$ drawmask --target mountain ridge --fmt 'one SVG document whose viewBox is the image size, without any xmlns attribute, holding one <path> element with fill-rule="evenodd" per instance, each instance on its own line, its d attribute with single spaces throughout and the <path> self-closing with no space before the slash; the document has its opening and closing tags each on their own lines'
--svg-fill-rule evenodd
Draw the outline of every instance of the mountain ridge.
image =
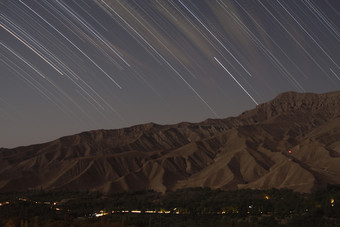
<svg viewBox="0 0 340 227">
<path fill-rule="evenodd" d="M 9 149 L 0 148 L 0 191 L 21 190 L 40 188 L 47 190 L 97 190 L 105 192 L 150 189 L 163 192 L 185 187 L 208 187 L 229 190 L 245 188 L 259 189 L 276 188 L 288 188 L 302 192 L 308 192 L 329 184 L 340 184 L 340 174 L 336 167 L 340 164 L 340 112 L 340 91 L 322 94 L 287 92 L 280 94 L 272 100 L 237 116 L 224 119 L 210 119 L 197 123 L 184 122 L 172 125 L 161 125 L 150 123 L 112 130 L 95 130 L 64 137 L 46 143 Z"/>
</svg>

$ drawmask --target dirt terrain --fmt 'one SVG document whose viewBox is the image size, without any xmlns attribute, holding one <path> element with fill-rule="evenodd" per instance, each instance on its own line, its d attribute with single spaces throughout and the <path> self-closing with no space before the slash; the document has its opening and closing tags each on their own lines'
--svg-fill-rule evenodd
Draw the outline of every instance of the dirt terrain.
<svg viewBox="0 0 340 227">
<path fill-rule="evenodd" d="M 203 187 L 220 188 L 226 190 L 246 188 L 257 189 L 280 188 L 288 188 L 301 192 L 307 192 L 331 184 L 340 184 L 340 92 L 319 94 L 287 92 L 279 95 L 274 99 L 236 117 L 221 119 L 211 119 L 198 123 L 181 123 L 173 125 L 158 125 L 152 123 L 114 130 L 97 130 L 64 137 L 47 143 L 9 149 L 0 148 L 0 191 L 26 190 L 31 189 L 62 190 L 97 190 L 105 192 L 115 192 L 125 190 L 138 190 L 151 189 L 162 192 L 188 187 Z"/>
</svg>

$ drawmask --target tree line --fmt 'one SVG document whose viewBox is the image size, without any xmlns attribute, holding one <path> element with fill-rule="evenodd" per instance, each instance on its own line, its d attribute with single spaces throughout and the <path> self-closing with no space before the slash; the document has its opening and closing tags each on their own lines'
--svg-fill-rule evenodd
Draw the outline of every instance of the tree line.
<svg viewBox="0 0 340 227">
<path fill-rule="evenodd" d="M 141 226 L 278 226 L 282 225 L 291 226 L 329 226 L 340 225 L 340 185 L 330 185 L 324 189 L 308 194 L 303 194 L 287 189 L 253 190 L 248 189 L 232 191 L 224 191 L 219 189 L 201 188 L 186 188 L 163 194 L 150 190 L 104 194 L 100 192 L 81 191 L 45 191 L 41 190 L 22 192 L 0 193 L 0 226 L 28 226 Z M 101 213 L 106 215 L 100 218 L 94 216 Z M 157 214 L 151 214 L 146 211 L 157 211 Z M 141 212 L 137 214 L 132 213 L 135 209 Z"/>
</svg>

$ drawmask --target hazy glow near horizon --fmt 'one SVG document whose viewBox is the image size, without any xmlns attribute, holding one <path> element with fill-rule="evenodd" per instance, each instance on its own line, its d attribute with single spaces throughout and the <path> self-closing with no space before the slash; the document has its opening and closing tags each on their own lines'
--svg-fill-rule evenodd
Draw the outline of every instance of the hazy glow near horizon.
<svg viewBox="0 0 340 227">
<path fill-rule="evenodd" d="M 209 118 L 222 118 L 238 114 L 268 100 L 285 91 L 312 92 L 317 93 L 340 90 L 340 2 L 333 0 L 316 1 L 308 0 L 301 1 L 265 0 L 254 1 L 238 0 L 150 0 L 146 1 L 100 0 L 68 1 L 63 0 L 41 1 L 15 0 L 13 1 L 0 1 L 0 147 L 12 147 L 42 142 L 82 131 L 104 128 L 119 128 L 149 122 L 164 124 L 186 121 L 196 122 Z"/>
</svg>

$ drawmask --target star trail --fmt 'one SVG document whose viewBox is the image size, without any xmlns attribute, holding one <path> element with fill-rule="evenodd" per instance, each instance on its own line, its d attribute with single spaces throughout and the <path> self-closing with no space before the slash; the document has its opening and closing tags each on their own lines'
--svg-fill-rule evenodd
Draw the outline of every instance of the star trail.
<svg viewBox="0 0 340 227">
<path fill-rule="evenodd" d="M 87 130 L 119 128 L 149 122 L 168 124 L 186 121 L 195 122 L 211 118 L 223 118 L 237 115 L 273 98 L 278 94 L 285 91 L 314 92 L 319 93 L 340 90 L 340 3 L 335 0 L 301 0 L 297 1 L 271 0 L 248 1 L 244 0 L 77 0 L 0 0 L 0 147 L 12 147 L 43 142 Z"/>
</svg>

